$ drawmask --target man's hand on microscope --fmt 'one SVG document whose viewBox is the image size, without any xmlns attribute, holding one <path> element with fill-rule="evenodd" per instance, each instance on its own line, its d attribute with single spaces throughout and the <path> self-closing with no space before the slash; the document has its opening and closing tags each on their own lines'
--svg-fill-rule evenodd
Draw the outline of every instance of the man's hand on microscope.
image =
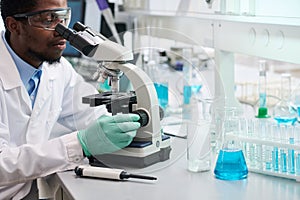
<svg viewBox="0 0 300 200">
<path fill-rule="evenodd" d="M 88 157 L 92 155 L 98 155 L 102 154 L 109 153 L 119 150 L 129 145 L 132 141 L 136 134 L 137 129 L 140 127 L 140 123 L 138 121 L 140 118 L 140 116 L 136 114 L 116 114 L 118 115 L 110 116 L 104 115 L 100 117 L 89 127 L 83 130 L 78 131 L 77 135 L 85 155 Z"/>
</svg>

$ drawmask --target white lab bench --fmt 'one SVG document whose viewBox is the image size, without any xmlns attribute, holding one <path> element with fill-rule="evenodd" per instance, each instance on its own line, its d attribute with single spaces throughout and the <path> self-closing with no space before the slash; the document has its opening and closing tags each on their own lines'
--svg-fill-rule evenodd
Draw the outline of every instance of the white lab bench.
<svg viewBox="0 0 300 200">
<path fill-rule="evenodd" d="M 300 199 L 300 183 L 292 180 L 264 175 L 253 173 L 249 173 L 248 178 L 243 180 L 235 181 L 225 181 L 216 179 L 211 171 L 199 173 L 188 172 L 186 165 L 186 154 L 184 150 L 185 140 L 180 138 L 172 138 L 172 146 L 171 159 L 167 161 L 153 165 L 144 169 L 139 169 L 130 171 L 156 176 L 159 180 L 155 181 L 142 181 L 134 179 L 130 179 L 126 181 L 115 181 L 109 180 L 77 177 L 73 171 L 58 173 L 54 175 L 56 182 L 60 187 L 57 198 L 66 200 L 73 199 L 80 200 L 87 199 L 91 200 L 95 199 L 124 200 L 134 199 L 153 200 L 180 199 L 191 200 L 198 199 L 221 200 L 253 200 L 257 199 L 274 200 L 293 200 Z"/>
</svg>

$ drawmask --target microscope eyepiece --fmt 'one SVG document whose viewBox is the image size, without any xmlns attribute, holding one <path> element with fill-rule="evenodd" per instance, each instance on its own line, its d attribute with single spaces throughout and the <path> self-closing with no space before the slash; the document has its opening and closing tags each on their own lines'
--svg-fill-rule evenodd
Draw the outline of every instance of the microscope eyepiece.
<svg viewBox="0 0 300 200">
<path fill-rule="evenodd" d="M 75 32 L 67 27 L 60 23 L 55 27 L 55 31 L 59 33 L 63 38 L 69 41 L 71 38 L 71 37 L 75 35 Z"/>
<path fill-rule="evenodd" d="M 73 29 L 77 31 L 83 31 L 88 27 L 84 25 L 80 22 L 76 22 L 73 26 Z"/>
</svg>

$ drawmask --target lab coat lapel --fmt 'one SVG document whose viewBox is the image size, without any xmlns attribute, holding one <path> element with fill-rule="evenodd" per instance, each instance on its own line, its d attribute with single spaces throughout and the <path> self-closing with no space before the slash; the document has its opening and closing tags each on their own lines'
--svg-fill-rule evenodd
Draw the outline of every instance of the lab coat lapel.
<svg viewBox="0 0 300 200">
<path fill-rule="evenodd" d="M 48 74 L 46 69 L 45 71 L 43 67 L 43 72 L 40 81 L 39 87 L 36 98 L 32 113 L 28 126 L 28 128 L 26 136 L 27 143 L 33 144 L 42 142 L 48 140 L 49 136 L 49 132 L 45 132 L 45 128 L 44 127 L 47 120 L 47 117 L 49 113 L 49 109 L 46 108 L 50 103 L 52 95 L 53 83 L 53 82 L 55 78 Z"/>
<path fill-rule="evenodd" d="M 35 103 L 33 109 L 32 117 L 35 117 L 33 116 L 38 115 L 41 110 L 43 106 L 47 101 L 50 97 L 52 93 L 52 89 L 53 85 L 54 77 L 49 76 L 49 75 L 46 70 L 43 70 L 42 77 L 41 75 L 39 87 L 36 98 Z"/>
<path fill-rule="evenodd" d="M 11 90 L 15 88 L 20 87 L 21 89 L 21 94 L 22 98 L 29 110 L 31 110 L 31 101 L 26 89 L 24 85 L 23 84 L 16 66 L 11 56 L 6 48 L 1 36 L 0 37 L 0 53 L 1 57 L 0 68 L 0 79 L 1 79 L 4 90 Z M 4 34 L 3 32 L 0 34 Z"/>
</svg>

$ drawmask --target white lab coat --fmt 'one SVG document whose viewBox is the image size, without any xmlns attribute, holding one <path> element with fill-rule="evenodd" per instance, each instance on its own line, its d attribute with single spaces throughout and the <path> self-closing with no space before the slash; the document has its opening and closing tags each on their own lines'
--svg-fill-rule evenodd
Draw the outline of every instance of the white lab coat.
<svg viewBox="0 0 300 200">
<path fill-rule="evenodd" d="M 38 92 L 33 110 L 31 107 L 31 101 L 27 92 L 21 80 L 17 69 L 1 38 L 0 43 L 0 199 L 9 199 L 7 198 L 19 199 L 25 196 L 29 191 L 31 186 L 31 182 L 38 177 L 42 177 L 58 171 L 72 169 L 83 161 L 82 149 L 77 139 L 76 131 L 86 127 L 99 116 L 105 114 L 106 110 L 103 106 L 94 108 L 91 108 L 87 105 L 81 103 L 81 96 L 94 94 L 96 91 L 94 87 L 86 83 L 74 70 L 71 65 L 66 59 L 62 58 L 60 63 L 51 65 L 43 63 L 43 71 Z M 53 127 L 58 123 L 70 132 L 60 137 L 64 133 L 55 132 Z"/>
</svg>

